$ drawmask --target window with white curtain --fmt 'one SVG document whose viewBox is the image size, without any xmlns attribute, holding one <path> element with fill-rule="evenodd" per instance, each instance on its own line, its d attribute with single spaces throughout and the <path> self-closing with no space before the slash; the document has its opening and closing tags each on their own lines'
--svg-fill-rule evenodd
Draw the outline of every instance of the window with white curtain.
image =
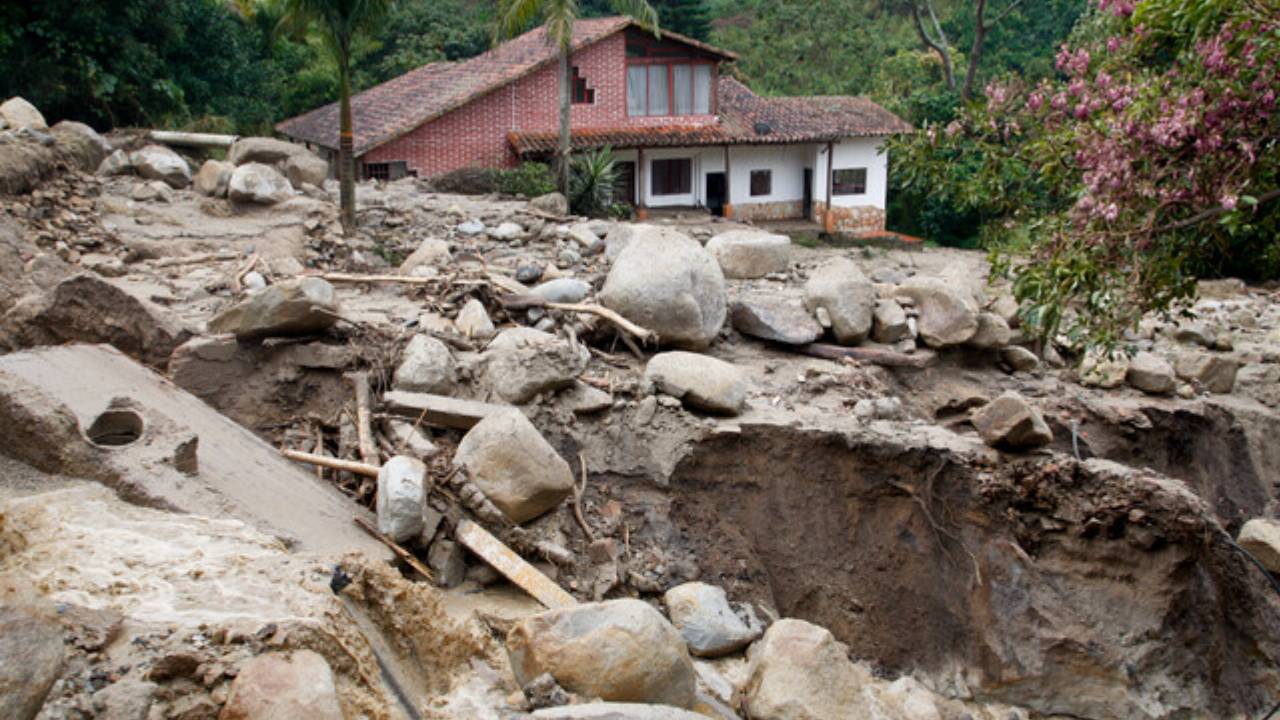
<svg viewBox="0 0 1280 720">
<path fill-rule="evenodd" d="M 648 65 L 648 115 L 666 115 L 670 114 L 669 99 L 669 78 L 667 65 Z"/>
<path fill-rule="evenodd" d="M 711 113 L 712 78 L 712 65 L 701 64 L 693 66 L 693 113 L 703 115 Z"/>
<path fill-rule="evenodd" d="M 647 68 L 643 65 L 633 65 L 628 67 L 627 80 L 627 98 L 628 114 L 632 116 L 646 115 L 647 75 Z"/>
<path fill-rule="evenodd" d="M 674 65 L 673 70 L 673 97 L 675 102 L 674 115 L 688 115 L 693 113 L 693 65 Z"/>
</svg>

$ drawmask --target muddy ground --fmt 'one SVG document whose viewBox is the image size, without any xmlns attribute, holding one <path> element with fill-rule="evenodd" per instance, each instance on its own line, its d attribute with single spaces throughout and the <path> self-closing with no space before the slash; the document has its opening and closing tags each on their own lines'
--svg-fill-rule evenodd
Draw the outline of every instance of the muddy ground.
<svg viewBox="0 0 1280 720">
<path fill-rule="evenodd" d="M 501 524 L 489 527 L 512 542 L 542 540 L 569 552 L 560 562 L 524 553 L 580 601 L 633 596 L 651 600 L 685 580 L 717 584 L 765 621 L 795 616 L 826 627 L 883 680 L 908 676 L 968 712 L 1001 707 L 1020 717 L 1260 717 L 1280 694 L 1280 598 L 1230 540 L 1251 517 L 1276 517 L 1280 461 L 1280 297 L 1275 289 L 1225 282 L 1205 283 L 1190 320 L 1150 319 L 1131 340 L 1146 350 L 1216 352 L 1241 365 L 1230 392 L 1212 393 L 1188 381 L 1166 396 L 1088 377 L 1070 343 L 1053 344 L 1032 370 L 1014 371 L 998 349 L 946 348 L 922 369 L 815 358 L 725 328 L 707 353 L 741 368 L 747 379 L 746 410 L 729 417 L 698 412 L 647 386 L 642 375 L 651 346 L 635 356 L 607 322 L 569 312 L 508 310 L 501 298 L 528 290 L 516 276 L 579 277 L 598 291 L 612 264 L 607 242 L 628 232 L 625 223 L 596 223 L 605 245 L 588 248 L 570 233 L 579 220 L 550 218 L 521 199 L 438 194 L 416 179 L 359 186 L 360 233 L 348 238 L 338 227 L 332 186 L 259 208 L 178 189 L 167 199 L 138 200 L 142 178 L 65 172 L 26 194 L 0 198 L 0 374 L 9 403 L 0 474 L 0 569 L 6 606 L 72 636 L 39 717 L 217 717 L 239 665 L 268 649 L 314 649 L 333 667 L 345 717 L 463 717 L 512 717 L 529 709 L 510 673 L 501 639 L 513 621 L 541 608 L 473 555 L 463 555 L 465 582 L 441 590 L 377 550 L 358 557 L 318 551 L 309 525 L 288 520 L 307 506 L 281 490 L 245 506 L 188 492 L 154 492 L 156 477 L 186 482 L 167 445 L 104 462 L 93 448 L 80 454 L 32 409 L 63 402 L 87 426 L 96 405 L 50 391 L 33 400 L 17 362 L 32 348 L 104 342 L 270 444 L 358 461 L 357 412 L 346 373 L 368 372 L 381 461 L 403 449 L 391 436 L 395 414 L 380 402 L 410 338 L 421 331 L 445 340 L 458 363 L 448 395 L 500 404 L 484 365 L 486 340 L 459 332 L 453 321 L 469 298 L 480 299 L 496 326 L 538 325 L 588 349 L 590 360 L 570 390 L 542 392 L 520 407 L 577 474 L 585 471 L 580 521 L 570 500 L 513 535 Z M 251 273 L 274 285 L 314 272 L 392 275 L 429 238 L 446 242 L 450 258 L 412 283 L 334 281 L 340 319 L 326 330 L 297 337 L 213 342 L 205 324 L 248 293 Z M 850 259 L 887 291 L 910 276 L 938 276 L 969 284 L 994 308 L 1008 289 L 987 283 L 984 256 L 959 250 L 815 245 L 794 243 L 787 272 L 727 283 L 729 300 L 768 297 L 800 304 L 806 277 L 836 256 Z M 977 436 L 970 413 L 1010 389 L 1031 400 L 1054 432 L 1051 446 L 1028 452 L 999 452 Z M 446 480 L 462 429 L 423 426 L 443 541 L 468 511 Z M 368 477 L 294 468 L 318 508 L 334 502 L 371 517 L 374 485 Z M 702 241 L 740 225 L 692 214 L 656 220 Z M 514 221 L 517 238 L 465 233 L 461 226 L 477 219 L 490 229 Z M 1208 349 L 1180 336 L 1193 323 L 1215 335 Z M 337 566 L 354 581 L 342 597 L 328 590 Z M 584 386 L 607 395 L 589 412 L 579 406 Z M 92 396 L 93 368 L 85 367 L 74 392 Z M 227 468 L 227 477 L 264 472 L 262 463 Z M 171 410 L 175 437 L 194 413 Z M 409 549 L 432 561 L 430 536 Z M 718 672 L 735 678 L 734 661 L 720 661 Z"/>
</svg>

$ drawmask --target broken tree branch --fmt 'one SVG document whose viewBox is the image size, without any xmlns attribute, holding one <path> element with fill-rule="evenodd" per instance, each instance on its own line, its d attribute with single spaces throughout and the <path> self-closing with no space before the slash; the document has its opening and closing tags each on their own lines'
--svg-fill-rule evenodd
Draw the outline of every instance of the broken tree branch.
<svg viewBox="0 0 1280 720">
<path fill-rule="evenodd" d="M 586 522 L 583 514 L 582 505 L 582 497 L 585 491 L 587 480 L 587 469 L 584 454 L 580 452 L 578 456 L 581 470 L 581 484 L 575 483 L 573 490 L 573 512 L 576 520 L 583 532 L 588 542 L 593 543 L 596 539 L 594 534 Z"/>
<path fill-rule="evenodd" d="M 532 295 L 507 295 L 500 300 L 506 310 L 524 310 L 535 307 L 594 315 L 602 318 L 610 322 L 620 329 L 644 342 L 656 342 L 658 338 L 657 334 L 628 320 L 617 312 L 596 304 L 550 302 L 540 297 Z"/>
<path fill-rule="evenodd" d="M 791 347 L 796 351 L 810 356 L 834 360 L 851 359 L 887 367 L 923 368 L 933 364 L 936 360 L 936 353 L 924 349 L 910 354 L 880 348 L 848 347 L 819 343 L 812 343 L 807 345 Z"/>
<path fill-rule="evenodd" d="M 364 372 L 353 372 L 346 375 L 354 390 L 356 407 L 356 426 L 359 451 L 362 459 L 367 463 L 378 465 L 381 461 L 372 431 L 370 393 L 368 378 L 368 374 Z"/>
<path fill-rule="evenodd" d="M 370 535 L 388 547 L 403 561 L 428 580 L 434 582 L 434 577 L 429 569 L 407 550 L 379 531 L 373 525 L 363 518 L 355 517 L 353 521 Z"/>
<path fill-rule="evenodd" d="M 288 449 L 281 449 L 281 455 L 287 458 L 296 461 L 347 472 L 357 475 L 377 478 L 380 468 L 376 465 L 346 460 Z"/>
</svg>

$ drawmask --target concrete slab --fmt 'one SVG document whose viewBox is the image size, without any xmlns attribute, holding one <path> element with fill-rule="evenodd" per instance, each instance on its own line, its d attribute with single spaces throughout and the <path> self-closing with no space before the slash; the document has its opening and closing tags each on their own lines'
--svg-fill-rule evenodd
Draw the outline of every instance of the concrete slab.
<svg viewBox="0 0 1280 720">
<path fill-rule="evenodd" d="M 287 459 L 255 435 L 164 378 L 106 345 L 71 345 L 0 355 L 0 406 L 0 416 L 35 418 L 43 435 L 53 435 L 42 449 L 40 435 L 25 427 L 0 428 L 0 452 L 39 465 L 46 458 L 75 457 L 75 462 L 57 470 L 103 481 L 134 502 L 207 516 L 237 518 L 261 531 L 280 538 L 296 551 L 329 554 L 358 551 L 377 558 L 390 558 L 389 551 L 355 525 L 352 517 L 372 518 L 371 514 Z M 79 429 L 60 427 L 68 423 L 67 410 Z"/>
</svg>

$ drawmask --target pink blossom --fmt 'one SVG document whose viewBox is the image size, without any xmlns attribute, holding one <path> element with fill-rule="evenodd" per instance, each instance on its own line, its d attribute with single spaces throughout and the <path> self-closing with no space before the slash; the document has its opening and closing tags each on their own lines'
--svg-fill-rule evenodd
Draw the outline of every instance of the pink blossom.
<svg viewBox="0 0 1280 720">
<path fill-rule="evenodd" d="M 1234 194 L 1226 194 L 1221 197 L 1220 202 L 1223 208 L 1229 211 L 1236 209 L 1238 201 L 1238 196 Z"/>
</svg>

